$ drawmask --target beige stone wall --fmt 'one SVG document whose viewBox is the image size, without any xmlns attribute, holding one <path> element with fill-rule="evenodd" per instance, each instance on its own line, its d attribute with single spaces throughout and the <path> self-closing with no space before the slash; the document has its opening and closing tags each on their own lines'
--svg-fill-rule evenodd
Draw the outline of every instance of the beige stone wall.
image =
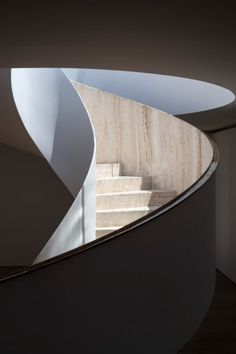
<svg viewBox="0 0 236 354">
<path fill-rule="evenodd" d="M 133 176 L 153 176 L 153 188 L 168 189 L 175 189 L 179 194 L 196 181 L 207 168 L 212 158 L 212 149 L 207 137 L 194 127 L 168 114 L 127 99 L 76 83 L 74 83 L 81 96 L 94 124 L 97 144 L 97 163 L 107 163 L 120 162 L 122 167 L 122 175 Z"/>
</svg>

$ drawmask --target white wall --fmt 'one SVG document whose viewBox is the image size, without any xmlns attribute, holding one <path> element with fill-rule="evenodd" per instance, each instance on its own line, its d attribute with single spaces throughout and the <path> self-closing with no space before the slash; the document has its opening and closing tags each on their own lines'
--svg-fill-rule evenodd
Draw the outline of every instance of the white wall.
<svg viewBox="0 0 236 354">
<path fill-rule="evenodd" d="M 84 182 L 89 179 L 89 185 L 95 187 L 94 158 L 95 144 L 93 130 L 89 117 L 81 101 L 79 96 L 63 72 L 59 69 L 44 69 L 12 69 L 12 86 L 14 99 L 22 120 L 27 130 L 34 141 L 53 169 L 76 199 L 63 220 L 37 258 L 36 262 L 41 261 L 79 246 L 95 238 L 95 193 L 88 198 L 83 196 L 87 193 L 87 188 L 83 189 Z M 90 223 L 85 222 L 85 204 L 89 202 L 90 218 Z"/>
</svg>

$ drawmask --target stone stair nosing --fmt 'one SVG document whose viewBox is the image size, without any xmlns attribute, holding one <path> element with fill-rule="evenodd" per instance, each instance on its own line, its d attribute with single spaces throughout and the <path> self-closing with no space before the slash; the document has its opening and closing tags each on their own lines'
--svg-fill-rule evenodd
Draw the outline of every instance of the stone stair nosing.
<svg viewBox="0 0 236 354">
<path fill-rule="evenodd" d="M 158 208 L 156 207 L 140 207 L 138 208 L 132 208 L 112 209 L 98 210 L 96 214 L 96 226 L 99 227 L 107 227 L 111 226 L 116 225 L 121 227 L 130 223 L 146 215 L 150 212 Z"/>
<path fill-rule="evenodd" d="M 154 190 L 140 190 L 138 191 L 127 191 L 123 192 L 103 193 L 96 195 L 96 200 L 97 210 L 104 209 L 110 209 L 125 208 L 133 207 L 156 206 L 161 206 L 176 196 L 176 191 Z"/>
<path fill-rule="evenodd" d="M 152 177 L 147 176 L 143 177 L 123 176 L 118 176 L 120 177 L 115 177 L 97 178 L 96 183 L 96 193 L 99 194 L 105 193 L 120 192 L 129 191 L 146 190 L 150 190 L 152 187 Z"/>
</svg>

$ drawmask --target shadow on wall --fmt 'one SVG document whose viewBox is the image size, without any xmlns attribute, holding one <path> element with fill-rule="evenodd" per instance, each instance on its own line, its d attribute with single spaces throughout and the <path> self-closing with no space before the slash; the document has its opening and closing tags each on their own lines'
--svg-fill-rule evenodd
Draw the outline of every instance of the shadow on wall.
<svg viewBox="0 0 236 354">
<path fill-rule="evenodd" d="M 0 266 L 22 266 L 31 265 L 37 255 L 61 221 L 67 211 L 73 202 L 73 198 L 64 185 L 59 179 L 45 160 L 40 157 L 0 144 L 1 173 L 0 174 L 0 193 L 1 197 L 0 210 L 1 219 L 0 226 Z"/>
</svg>

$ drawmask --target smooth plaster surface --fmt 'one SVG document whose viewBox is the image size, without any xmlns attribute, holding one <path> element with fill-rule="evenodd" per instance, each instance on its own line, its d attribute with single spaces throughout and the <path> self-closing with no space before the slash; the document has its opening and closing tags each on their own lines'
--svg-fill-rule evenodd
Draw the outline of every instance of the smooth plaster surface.
<svg viewBox="0 0 236 354">
<path fill-rule="evenodd" d="M 0 162 L 1 160 L 0 184 L 0 266 L 27 266 L 32 264 L 35 258 L 60 223 L 65 214 L 70 207 L 73 201 L 72 196 L 55 174 L 47 162 L 42 158 L 5 145 L 0 144 Z"/>
<path fill-rule="evenodd" d="M 11 69 L 0 69 L 0 143 L 8 145 L 14 147 L 23 151 L 31 153 L 42 157 L 40 152 L 31 138 L 24 127 L 23 122 L 19 119 L 19 115 L 16 106 L 15 107 L 11 86 Z"/>
<path fill-rule="evenodd" d="M 96 183 L 95 170 L 95 145 L 93 129 L 89 117 L 79 96 L 66 76 L 61 69 L 25 69 L 12 69 L 11 80 L 14 100 L 22 120 L 28 132 L 49 164 L 71 193 L 75 199 L 71 207 L 66 214 L 38 254 L 35 262 L 42 261 L 80 246 L 95 239 L 95 218 L 96 204 L 95 187 Z"/>
<path fill-rule="evenodd" d="M 207 82 L 180 77 L 136 72 L 90 69 L 62 69 L 69 75 L 71 79 L 87 86 L 93 87 L 126 98 L 130 99 L 173 115 L 179 115 L 209 110 L 223 106 L 233 102 L 235 98 L 234 94 L 229 90 L 219 86 L 211 84 Z"/>
<path fill-rule="evenodd" d="M 219 133 L 213 134 L 213 138 L 216 142 L 220 151 L 220 164 L 216 176 L 216 255 L 217 267 L 233 281 L 236 283 L 236 236 L 236 219 L 235 215 L 236 205 L 236 188 L 235 184 L 236 178 L 236 166 L 235 162 L 236 140 L 236 127 Z"/>
<path fill-rule="evenodd" d="M 215 195 L 214 178 L 210 178 L 204 186 L 172 209 L 162 215 L 124 234 L 63 260 L 0 284 L 1 321 L 5 324 L 1 329 L 1 349 L 6 354 L 18 354 L 19 350 L 30 354 L 33 348 L 34 354 L 64 354 L 76 350 L 82 353 L 104 353 L 109 354 L 132 353 L 139 354 L 156 352 L 164 354 L 176 353 L 189 339 L 202 321 L 211 303 L 215 282 L 215 234 L 214 230 L 215 224 L 214 201 Z"/>
</svg>

